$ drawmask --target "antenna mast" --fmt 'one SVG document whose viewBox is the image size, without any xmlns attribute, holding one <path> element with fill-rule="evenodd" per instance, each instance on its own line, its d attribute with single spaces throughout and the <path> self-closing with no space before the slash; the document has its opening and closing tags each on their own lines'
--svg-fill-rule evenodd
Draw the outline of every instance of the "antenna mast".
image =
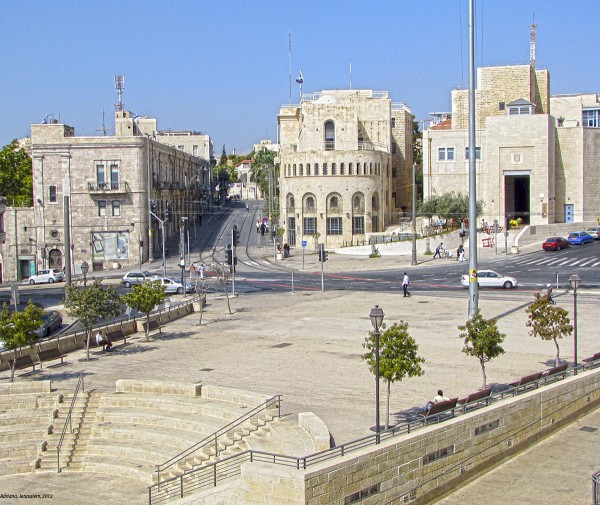
<svg viewBox="0 0 600 505">
<path fill-rule="evenodd" d="M 536 64 L 536 29 L 539 25 L 535 24 L 535 14 L 533 14 L 533 20 L 530 26 L 531 33 L 530 38 L 530 64 L 535 70 Z"/>
<path fill-rule="evenodd" d="M 290 106 L 292 103 L 292 71 L 291 52 L 292 44 L 291 33 L 291 29 L 288 33 L 288 46 L 289 68 L 289 96 Z"/>
<path fill-rule="evenodd" d="M 115 83 L 115 87 L 117 91 L 118 97 L 118 102 L 115 106 L 115 110 L 118 111 L 122 111 L 123 109 L 122 94 L 123 94 L 124 84 L 125 79 L 124 78 L 121 74 L 117 74 L 114 79 Z"/>
<path fill-rule="evenodd" d="M 102 127 L 103 128 L 95 130 L 98 132 L 102 132 L 104 136 L 106 136 L 108 132 L 108 129 L 106 128 L 105 121 L 105 112 L 103 109 L 103 116 Z"/>
</svg>

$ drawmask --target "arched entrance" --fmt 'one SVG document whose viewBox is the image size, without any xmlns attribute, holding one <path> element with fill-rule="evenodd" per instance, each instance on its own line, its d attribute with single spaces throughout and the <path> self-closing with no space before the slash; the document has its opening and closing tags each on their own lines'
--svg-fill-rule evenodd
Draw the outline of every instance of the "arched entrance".
<svg viewBox="0 0 600 505">
<path fill-rule="evenodd" d="M 49 251 L 49 268 L 55 268 L 62 269 L 63 267 L 63 257 L 62 252 L 58 249 L 53 249 Z"/>
</svg>

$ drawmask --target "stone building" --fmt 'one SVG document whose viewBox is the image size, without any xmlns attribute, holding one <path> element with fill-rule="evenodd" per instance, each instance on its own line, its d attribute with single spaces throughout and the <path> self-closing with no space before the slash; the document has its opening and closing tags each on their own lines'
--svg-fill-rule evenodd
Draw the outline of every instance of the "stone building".
<svg viewBox="0 0 600 505">
<path fill-rule="evenodd" d="M 599 95 L 574 95 L 550 97 L 550 73 L 546 70 L 537 70 L 530 65 L 479 68 L 475 95 L 477 199 L 485 202 L 483 219 L 491 223 L 496 219 L 500 222 L 519 217 L 527 224 L 547 224 L 578 221 L 590 221 L 600 215 L 599 206 L 593 196 L 598 189 L 599 179 L 596 160 L 600 149 L 600 130 L 598 126 Z M 433 125 L 423 133 L 424 194 L 426 198 L 452 191 L 469 194 L 468 127 L 468 90 L 453 90 L 452 95 L 452 112 L 448 119 Z"/>
<path fill-rule="evenodd" d="M 363 242 L 370 233 L 383 231 L 390 224 L 396 222 L 406 209 L 412 205 L 412 113 L 405 104 L 391 102 L 387 93 L 368 90 L 327 90 L 303 96 L 300 105 L 282 105 L 278 116 L 279 138 L 280 196 L 281 224 L 285 230 L 284 240 L 293 246 L 306 239 L 311 244 L 324 243 L 326 247 L 336 247 Z"/>
<path fill-rule="evenodd" d="M 46 267 L 65 268 L 65 209 L 68 201 L 69 228 L 73 271 L 78 274 L 82 262 L 86 261 L 93 270 L 122 267 L 129 268 L 140 266 L 142 262 L 162 257 L 162 228 L 159 219 L 165 221 L 165 239 L 178 234 L 185 221 L 192 228 L 209 209 L 211 190 L 210 160 L 188 153 L 159 141 L 163 137 L 156 132 L 156 119 L 135 117 L 130 112 L 121 110 L 115 113 L 115 136 L 76 137 L 72 127 L 53 121 L 49 124 L 32 124 L 31 129 L 31 147 L 34 202 L 31 241 L 34 246 L 27 256 L 38 269 Z M 28 276 L 22 267 L 16 276 L 5 280 L 19 280 Z"/>
</svg>

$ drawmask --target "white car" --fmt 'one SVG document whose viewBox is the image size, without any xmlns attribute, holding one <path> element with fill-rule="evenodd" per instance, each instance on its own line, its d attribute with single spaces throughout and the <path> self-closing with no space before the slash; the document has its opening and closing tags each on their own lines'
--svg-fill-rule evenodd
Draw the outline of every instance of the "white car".
<svg viewBox="0 0 600 505">
<path fill-rule="evenodd" d="M 34 284 L 59 282 L 64 280 L 64 275 L 62 271 L 58 269 L 46 269 L 42 270 L 39 270 L 37 274 L 29 277 L 28 283 L 32 285 Z"/>
<path fill-rule="evenodd" d="M 153 281 L 162 278 L 158 275 L 147 271 L 135 271 L 133 272 L 129 272 L 123 276 L 121 283 L 123 284 L 128 288 L 135 284 L 142 284 L 147 281 Z"/>
<path fill-rule="evenodd" d="M 161 285 L 165 287 L 165 293 L 171 294 L 172 293 L 183 294 L 184 290 L 183 286 L 179 280 L 168 278 L 162 278 L 158 280 L 161 284 Z M 190 293 L 194 291 L 194 285 L 190 282 L 186 282 L 186 286 L 185 291 L 186 293 Z"/>
<path fill-rule="evenodd" d="M 477 273 L 477 280 L 479 287 L 499 287 L 508 289 L 517 286 L 518 282 L 514 277 L 504 276 L 492 270 L 479 270 Z M 464 274 L 461 279 L 461 284 L 464 288 L 469 286 L 469 274 Z"/>
<path fill-rule="evenodd" d="M 600 240 L 600 227 L 591 227 L 587 229 L 587 233 L 591 235 L 594 240 Z"/>
</svg>

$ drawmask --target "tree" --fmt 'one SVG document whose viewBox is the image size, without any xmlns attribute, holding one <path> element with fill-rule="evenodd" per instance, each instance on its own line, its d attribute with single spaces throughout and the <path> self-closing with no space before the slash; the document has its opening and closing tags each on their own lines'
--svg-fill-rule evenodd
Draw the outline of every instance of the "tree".
<svg viewBox="0 0 600 505">
<path fill-rule="evenodd" d="M 85 288 L 81 289 L 73 286 L 67 287 L 65 306 L 69 315 L 77 319 L 84 329 L 86 336 L 86 346 L 87 360 L 90 360 L 89 353 L 91 333 L 94 326 L 101 320 L 113 318 L 123 313 L 120 303 L 120 297 L 113 286 L 102 286 L 100 279 L 96 279 Z"/>
<path fill-rule="evenodd" d="M 505 352 L 501 345 L 505 337 L 505 334 L 500 333 L 497 327 L 497 322 L 495 319 L 485 320 L 478 309 L 474 316 L 464 325 L 457 327 L 463 332 L 458 337 L 464 339 L 464 343 L 463 352 L 469 356 L 473 356 L 478 358 L 480 363 L 483 379 L 483 384 L 482 389 L 486 389 L 487 385 L 487 381 L 485 364 L 494 358 L 499 356 Z"/>
<path fill-rule="evenodd" d="M 420 365 L 426 361 L 417 354 L 418 346 L 413 338 L 408 335 L 408 322 L 400 321 L 400 323 L 395 323 L 388 329 L 383 324 L 379 340 L 380 357 L 379 362 L 379 375 L 387 384 L 386 412 L 385 429 L 389 427 L 391 383 L 401 381 L 406 377 L 422 376 L 424 372 Z M 376 375 L 376 356 L 375 352 L 376 340 L 375 332 L 371 331 L 365 339 L 362 347 L 368 350 L 361 358 L 366 361 L 372 373 Z"/>
<path fill-rule="evenodd" d="M 225 145 L 223 145 L 222 152 L 219 161 L 219 165 L 227 165 L 227 156 L 226 152 Z"/>
<path fill-rule="evenodd" d="M 441 218 L 460 220 L 467 219 L 469 215 L 469 196 L 454 192 L 450 192 L 437 196 L 433 196 L 420 204 L 419 213 L 431 216 L 437 216 Z M 481 215 L 485 206 L 484 202 L 481 200 L 476 203 L 477 216 Z"/>
<path fill-rule="evenodd" d="M 570 323 L 570 319 L 566 310 L 551 304 L 547 297 L 536 292 L 534 302 L 527 307 L 528 320 L 526 326 L 531 328 L 529 334 L 535 337 L 538 336 L 543 340 L 553 340 L 555 344 L 556 348 L 555 366 L 559 366 L 560 356 L 560 350 L 557 340 L 566 336 L 570 336 L 573 331 L 573 327 Z"/>
<path fill-rule="evenodd" d="M 43 325 L 43 309 L 36 306 L 30 301 L 22 312 L 17 311 L 11 312 L 5 303 L 3 307 L 0 311 L 0 340 L 5 348 L 13 351 L 14 359 L 11 368 L 11 377 L 10 381 L 13 382 L 17 355 L 17 350 L 25 346 L 32 346 L 37 341 L 38 336 L 35 332 L 39 327 Z"/>
<path fill-rule="evenodd" d="M 146 318 L 145 327 L 145 336 L 147 342 L 149 339 L 149 320 L 151 311 L 159 304 L 163 303 L 165 298 L 165 287 L 157 282 L 146 282 L 142 284 L 134 285 L 130 293 L 122 297 L 123 302 L 129 306 L 145 314 Z"/>
<path fill-rule="evenodd" d="M 261 194 L 265 195 L 266 200 L 271 202 L 272 220 L 276 223 L 279 219 L 279 201 L 277 197 L 279 176 L 279 168 L 275 163 L 275 159 L 276 153 L 269 150 L 264 150 L 255 154 L 254 159 L 250 171 L 250 180 L 256 183 L 259 189 Z M 271 173 L 271 183 L 272 194 L 269 193 L 269 181 Z"/>
<path fill-rule="evenodd" d="M 0 195 L 5 197 L 9 204 L 25 206 L 31 206 L 33 202 L 32 183 L 32 164 L 31 159 L 24 149 L 20 148 L 16 139 L 9 144 L 3 147 L 0 153 Z"/>
</svg>

